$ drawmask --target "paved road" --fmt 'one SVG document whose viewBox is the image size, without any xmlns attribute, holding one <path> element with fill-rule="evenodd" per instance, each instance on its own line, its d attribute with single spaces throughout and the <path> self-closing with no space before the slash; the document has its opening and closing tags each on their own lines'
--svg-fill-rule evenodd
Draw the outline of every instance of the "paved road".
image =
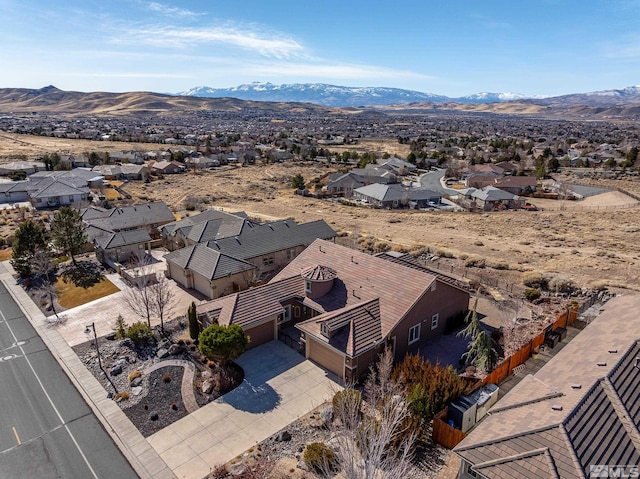
<svg viewBox="0 0 640 479">
<path fill-rule="evenodd" d="M 111 478 L 126 479 L 138 477 L 96 418 L 3 285 L 0 283 L 0 478 L 59 479 L 94 479 Z"/>
<path fill-rule="evenodd" d="M 445 170 L 434 170 L 436 171 L 431 171 L 419 177 L 421 187 L 427 189 L 444 194 L 455 195 L 458 193 L 456 190 L 443 187 L 440 182 L 441 178 L 443 178 L 445 174 Z"/>
</svg>

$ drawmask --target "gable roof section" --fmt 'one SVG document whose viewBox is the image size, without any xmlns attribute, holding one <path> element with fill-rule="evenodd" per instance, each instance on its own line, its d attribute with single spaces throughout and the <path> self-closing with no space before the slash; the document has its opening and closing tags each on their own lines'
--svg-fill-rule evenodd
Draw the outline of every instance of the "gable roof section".
<svg viewBox="0 0 640 479">
<path fill-rule="evenodd" d="M 187 217 L 180 220 L 168 223 L 161 228 L 163 234 L 168 235 L 174 234 L 181 229 L 184 236 L 188 236 L 192 228 L 196 225 L 205 223 L 214 220 L 219 220 L 219 230 L 217 234 L 217 238 L 228 236 L 233 236 L 241 233 L 246 221 L 248 221 L 244 212 L 234 213 L 228 213 L 213 209 L 209 209 L 196 215 Z"/>
<path fill-rule="evenodd" d="M 547 446 L 561 477 L 588 477 L 589 466 L 597 464 L 638 464 L 640 460 L 640 369 L 635 367 L 636 357 L 640 357 L 640 346 L 637 329 L 637 312 L 640 308 L 640 295 L 618 296 L 608 302 L 603 312 L 533 376 L 529 376 L 514 388 L 489 411 L 489 415 L 453 450 L 470 463 L 477 465 Z M 493 468 L 484 470 L 486 477 L 504 477 L 507 465 L 497 465 Z M 541 477 L 532 473 L 521 477 Z M 558 444 L 559 438 L 564 438 L 562 448 Z"/>
<path fill-rule="evenodd" d="M 380 300 L 376 298 L 371 300 L 328 313 L 323 314 L 298 324 L 298 328 L 351 357 L 354 357 L 377 345 L 382 338 L 380 314 Z M 325 323 L 331 332 L 329 339 L 321 333 L 321 323 Z"/>
<path fill-rule="evenodd" d="M 77 186 L 66 180 L 68 179 L 54 178 L 44 178 L 34 184 L 30 192 L 31 198 L 46 198 L 63 196 L 86 195 L 90 193 L 90 189 L 85 186 Z"/>
<path fill-rule="evenodd" d="M 213 250 L 205 245 L 200 243 L 171 252 L 165 256 L 166 262 L 171 262 L 183 269 L 188 269 L 210 280 L 221 278 L 233 274 L 255 269 L 255 266 L 250 263 L 231 257 Z"/>
<path fill-rule="evenodd" d="M 89 224 L 94 225 L 100 228 L 115 231 L 138 228 L 149 225 L 168 222 L 174 219 L 174 215 L 163 201 L 150 203 L 119 207 L 104 211 L 104 216 L 95 217 L 96 213 L 92 212 L 89 218 L 82 218 Z"/>
<path fill-rule="evenodd" d="M 323 220 L 300 224 L 291 220 L 285 220 L 261 225 L 252 225 L 248 228 L 244 228 L 240 235 L 210 241 L 206 244 L 211 248 L 237 258 L 248 259 L 257 257 L 303 245 L 308 245 L 317 239 L 330 239 L 336 236 L 335 231 Z"/>
<path fill-rule="evenodd" d="M 302 277 L 294 276 L 236 293 L 197 306 L 198 313 L 210 316 L 217 314 L 219 324 L 236 324 L 246 327 L 277 315 L 284 311 L 282 302 L 289 299 L 304 296 L 305 283 Z"/>
<path fill-rule="evenodd" d="M 147 231 L 143 229 L 134 229 L 136 230 L 131 230 L 101 235 L 95 238 L 96 245 L 104 250 L 110 249 L 143 243 L 151 241 L 151 238 Z"/>
</svg>

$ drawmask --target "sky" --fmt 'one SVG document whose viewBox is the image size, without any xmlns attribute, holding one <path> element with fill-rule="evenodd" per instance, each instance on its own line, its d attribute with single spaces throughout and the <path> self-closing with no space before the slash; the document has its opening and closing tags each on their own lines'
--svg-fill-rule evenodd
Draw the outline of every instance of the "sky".
<svg viewBox="0 0 640 479">
<path fill-rule="evenodd" d="M 94 0 L 0 0 L 0 88 L 40 88 L 51 84 L 63 90 L 123 92 L 128 91 L 181 92 L 197 86 L 231 87 L 250 82 L 293 83 L 323 83 L 348 86 L 379 86 L 409 89 L 454 97 L 481 92 L 505 92 L 550 96 L 640 85 L 640 0 L 365 0 L 204 0 L 200 1 Z"/>
</svg>

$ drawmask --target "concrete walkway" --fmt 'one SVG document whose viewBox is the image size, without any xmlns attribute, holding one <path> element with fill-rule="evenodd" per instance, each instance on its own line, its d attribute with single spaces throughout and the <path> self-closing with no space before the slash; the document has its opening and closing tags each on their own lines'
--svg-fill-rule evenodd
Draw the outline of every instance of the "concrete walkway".
<svg viewBox="0 0 640 479">
<path fill-rule="evenodd" d="M 236 362 L 245 370 L 245 380 L 238 388 L 147 438 L 150 444 L 179 478 L 200 479 L 217 465 L 225 463 L 278 431 L 332 397 L 340 387 L 335 376 L 330 377 L 328 373 L 279 341 L 273 341 L 244 353 Z"/>
<path fill-rule="evenodd" d="M 195 368 L 194 364 L 188 361 L 174 359 L 172 360 L 164 360 L 145 369 L 144 374 L 148 375 L 152 372 L 158 369 L 169 366 L 176 366 L 184 368 L 181 384 L 181 394 L 185 408 L 188 413 L 192 413 L 199 409 L 196 399 L 193 387 Z"/>
<path fill-rule="evenodd" d="M 105 389 L 85 367 L 75 353 L 55 328 L 48 328 L 46 318 L 26 293 L 15 281 L 13 267 L 7 262 L 1 262 L 0 267 L 0 279 L 17 303 L 76 388 L 78 390 L 112 439 L 125 456 L 139 476 L 144 479 L 175 479 L 175 475 L 163 460 L 134 426 L 115 402 L 107 397 Z"/>
</svg>

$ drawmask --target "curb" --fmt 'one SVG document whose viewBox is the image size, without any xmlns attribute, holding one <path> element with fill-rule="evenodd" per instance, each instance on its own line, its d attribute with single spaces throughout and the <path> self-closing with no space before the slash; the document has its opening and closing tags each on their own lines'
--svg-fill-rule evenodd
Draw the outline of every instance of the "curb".
<svg viewBox="0 0 640 479">
<path fill-rule="evenodd" d="M 0 280 L 5 286 L 10 294 L 42 340 L 119 449 L 141 479 L 176 479 L 175 475 L 123 412 L 113 401 L 107 398 L 107 392 L 98 381 L 84 366 L 73 350 L 53 327 L 45 322 L 46 318 L 23 289 L 17 285 L 13 276 L 13 269 L 8 262 L 0 262 Z"/>
</svg>

